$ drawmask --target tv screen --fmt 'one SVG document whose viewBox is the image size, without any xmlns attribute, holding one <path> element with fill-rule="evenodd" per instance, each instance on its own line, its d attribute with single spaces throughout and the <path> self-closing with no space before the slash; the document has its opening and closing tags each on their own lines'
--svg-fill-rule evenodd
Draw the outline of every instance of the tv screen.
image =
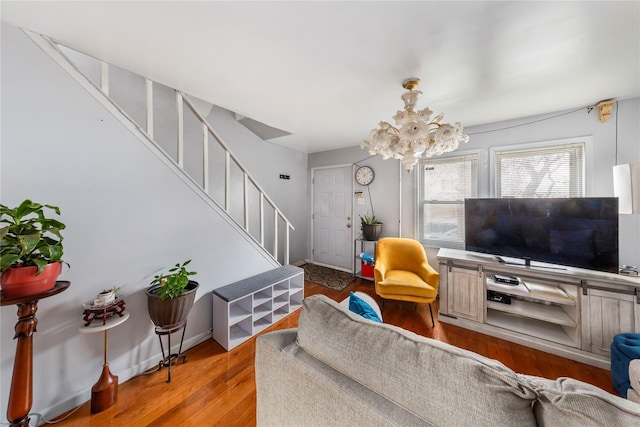
<svg viewBox="0 0 640 427">
<path fill-rule="evenodd" d="M 533 198 L 465 199 L 465 250 L 487 253 L 496 255 L 609 272 L 618 273 L 618 199 L 614 197 L 606 198 Z"/>
</svg>

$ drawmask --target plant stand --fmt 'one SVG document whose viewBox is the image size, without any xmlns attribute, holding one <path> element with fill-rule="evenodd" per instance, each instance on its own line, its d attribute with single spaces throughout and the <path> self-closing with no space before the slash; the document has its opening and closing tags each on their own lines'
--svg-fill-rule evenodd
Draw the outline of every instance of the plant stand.
<svg viewBox="0 0 640 427">
<path fill-rule="evenodd" d="M 97 306 L 90 304 L 86 304 L 83 314 L 83 319 L 85 322 L 85 326 L 89 326 L 94 320 L 101 321 L 102 325 L 105 325 L 107 320 L 116 315 L 122 317 L 125 309 L 125 301 L 120 297 L 118 297 L 113 303 L 103 306 Z"/>
<path fill-rule="evenodd" d="M 91 413 L 98 413 L 103 411 L 112 406 L 117 401 L 118 383 L 118 376 L 112 374 L 109 368 L 107 353 L 108 349 L 108 334 L 109 330 L 125 322 L 129 317 L 129 313 L 119 313 L 119 316 L 113 316 L 99 323 L 95 323 L 90 326 L 85 325 L 78 330 L 82 334 L 87 334 L 104 332 L 104 347 L 103 368 L 100 376 L 98 380 L 93 386 L 91 390 Z"/>
<path fill-rule="evenodd" d="M 29 415 L 32 405 L 33 350 L 33 334 L 36 330 L 37 320 L 36 316 L 38 300 L 53 296 L 66 290 L 70 285 L 70 281 L 57 281 L 53 289 L 34 295 L 12 298 L 4 298 L 0 292 L 0 305 L 18 305 L 18 321 L 15 327 L 15 337 L 17 341 L 11 385 L 8 400 L 7 417 L 12 427 L 29 427 Z"/>
<path fill-rule="evenodd" d="M 155 332 L 158 336 L 160 342 L 163 359 L 159 362 L 158 371 L 164 367 L 168 367 L 168 374 L 167 383 L 171 383 L 171 365 L 177 363 L 178 359 L 182 359 L 182 363 L 186 363 L 186 355 L 182 353 L 182 348 L 187 322 L 186 320 L 175 325 L 164 327 L 155 326 Z M 180 330 L 182 328 L 182 333 L 178 353 L 171 354 L 171 334 Z M 162 340 L 162 335 L 168 335 L 168 349 L 166 356 Z"/>
</svg>

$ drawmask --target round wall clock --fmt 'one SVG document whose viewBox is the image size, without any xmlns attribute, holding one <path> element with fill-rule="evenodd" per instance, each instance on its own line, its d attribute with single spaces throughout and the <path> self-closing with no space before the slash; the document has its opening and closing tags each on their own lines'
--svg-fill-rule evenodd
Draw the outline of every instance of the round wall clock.
<svg viewBox="0 0 640 427">
<path fill-rule="evenodd" d="M 355 175 L 356 182 L 361 185 L 365 186 L 370 184 L 374 179 L 374 172 L 372 168 L 368 166 L 362 166 L 357 169 Z"/>
</svg>

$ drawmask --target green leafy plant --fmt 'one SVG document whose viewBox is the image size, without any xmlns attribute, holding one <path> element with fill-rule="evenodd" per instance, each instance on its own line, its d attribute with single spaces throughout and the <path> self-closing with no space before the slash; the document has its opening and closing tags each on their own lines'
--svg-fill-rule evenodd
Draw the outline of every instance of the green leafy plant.
<svg viewBox="0 0 640 427">
<path fill-rule="evenodd" d="M 371 216 L 368 211 L 364 216 L 360 215 L 361 223 L 362 224 L 378 224 L 379 222 L 373 213 Z"/>
<path fill-rule="evenodd" d="M 156 289 L 161 300 L 178 297 L 184 293 L 189 281 L 189 277 L 198 273 L 189 271 L 185 268 L 192 260 L 188 260 L 181 264 L 177 263 L 174 267 L 169 270 L 169 274 L 162 274 L 156 275 L 150 285 L 158 285 L 160 286 Z"/>
<path fill-rule="evenodd" d="M 45 209 L 49 209 L 59 215 L 61 210 L 55 206 L 38 204 L 27 199 L 14 209 L 0 204 L 0 223 L 2 227 L 0 231 L 0 273 L 12 267 L 19 267 L 38 266 L 36 275 L 40 274 L 47 264 L 61 261 L 63 253 L 62 236 L 60 232 L 66 226 L 61 222 L 51 218 L 46 218 Z"/>
</svg>

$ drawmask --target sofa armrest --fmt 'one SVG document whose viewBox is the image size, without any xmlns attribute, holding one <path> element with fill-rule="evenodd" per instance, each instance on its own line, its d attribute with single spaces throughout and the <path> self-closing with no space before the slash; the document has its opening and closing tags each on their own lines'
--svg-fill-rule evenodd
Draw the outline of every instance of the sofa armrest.
<svg viewBox="0 0 640 427">
<path fill-rule="evenodd" d="M 296 341 L 297 333 L 297 328 L 278 330 L 261 335 L 257 337 L 256 342 L 256 347 L 263 345 L 267 345 L 275 348 L 281 350 L 288 346 L 290 344 Z"/>
<path fill-rule="evenodd" d="M 532 376 L 519 375 L 525 379 L 538 395 L 533 407 L 538 425 L 582 427 L 593 426 L 623 426 L 640 425 L 640 405 L 610 393 L 590 384 L 570 378 L 558 378 L 556 381 Z"/>
</svg>

